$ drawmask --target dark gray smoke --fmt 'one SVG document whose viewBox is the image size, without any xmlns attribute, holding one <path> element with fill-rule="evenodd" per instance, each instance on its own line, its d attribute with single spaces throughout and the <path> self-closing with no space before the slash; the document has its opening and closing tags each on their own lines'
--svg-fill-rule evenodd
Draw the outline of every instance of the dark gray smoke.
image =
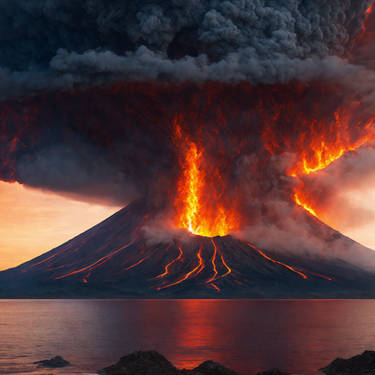
<svg viewBox="0 0 375 375">
<path fill-rule="evenodd" d="M 172 0 L 165 1 L 147 0 L 0 0 L 0 98 L 28 94 L 39 90 L 69 88 L 84 85 L 94 85 L 127 80 L 195 81 L 216 80 L 228 82 L 245 81 L 252 83 L 265 83 L 286 82 L 292 79 L 308 80 L 314 78 L 349 75 L 354 68 L 344 62 L 349 50 L 362 31 L 362 25 L 370 0 Z"/>
</svg>

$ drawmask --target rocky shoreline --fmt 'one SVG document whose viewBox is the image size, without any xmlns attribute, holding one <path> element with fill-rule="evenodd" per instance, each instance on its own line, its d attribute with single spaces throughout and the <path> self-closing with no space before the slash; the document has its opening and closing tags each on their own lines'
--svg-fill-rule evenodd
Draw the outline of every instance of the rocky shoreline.
<svg viewBox="0 0 375 375">
<path fill-rule="evenodd" d="M 191 370 L 182 369 L 180 370 L 175 367 L 162 355 L 155 351 L 137 351 L 123 357 L 115 364 L 106 367 L 98 371 L 97 374 L 102 375 L 239 375 L 238 373 L 218 363 L 211 361 L 207 361 L 195 368 Z M 322 374 L 329 375 L 375 375 L 375 351 L 366 351 L 361 354 L 348 359 L 337 358 L 327 366 L 319 370 Z M 68 366 L 71 364 L 59 356 L 48 360 L 39 361 L 34 363 L 42 367 L 55 368 Z M 277 369 L 271 369 L 266 371 L 260 372 L 254 375 L 304 375 L 302 374 L 290 374 Z"/>
</svg>

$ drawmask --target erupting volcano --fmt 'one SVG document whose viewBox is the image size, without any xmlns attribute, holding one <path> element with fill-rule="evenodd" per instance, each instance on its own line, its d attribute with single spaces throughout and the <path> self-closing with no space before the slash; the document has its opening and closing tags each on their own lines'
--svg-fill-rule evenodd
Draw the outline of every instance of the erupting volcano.
<svg viewBox="0 0 375 375">
<path fill-rule="evenodd" d="M 79 296 L 116 297 L 124 296 L 133 297 L 287 297 L 370 296 L 374 278 L 373 274 L 342 260 L 329 257 L 305 254 L 282 254 L 277 251 L 260 248 L 251 243 L 228 236 L 220 237 L 208 237 L 181 233 L 173 238 L 159 242 L 150 242 L 142 231 L 153 219 L 148 208 L 139 202 L 130 205 L 102 223 L 72 240 L 42 256 L 13 269 L 1 273 L 1 296 L 75 297 Z M 335 241 L 341 241 L 341 245 L 348 248 L 354 246 L 352 242 L 320 224 L 315 222 L 316 229 L 325 231 L 327 247 Z M 358 247 L 356 253 L 358 257 L 368 257 L 370 250 Z"/>
<path fill-rule="evenodd" d="M 70 11 L 88 22 L 82 27 L 89 30 L 84 41 L 73 32 L 68 17 L 57 24 L 52 10 L 34 5 L 24 10 L 25 17 L 42 22 L 41 30 L 57 29 L 59 33 L 44 35 L 48 42 L 41 51 L 16 43 L 8 54 L 0 53 L 0 60 L 6 67 L 0 73 L 6 75 L 4 90 L 0 86 L 0 179 L 84 200 L 125 207 L 112 217 L 55 249 L 15 268 L 0 273 L 0 296 L 79 296 L 286 297 L 373 296 L 375 253 L 347 238 L 334 229 L 344 213 L 350 211 L 350 202 L 337 200 L 343 193 L 371 172 L 375 138 L 375 110 L 373 106 L 375 75 L 366 56 L 369 52 L 368 36 L 374 27 L 372 2 L 368 1 L 280 1 L 207 1 L 166 4 L 144 0 L 132 5 L 114 5 L 110 12 L 99 0 Z M 8 37 L 17 42 L 20 33 L 15 29 Z M 99 23 L 96 35 L 90 33 L 94 23 Z M 25 57 L 30 49 L 35 51 L 34 56 Z M 341 212 L 335 215 L 332 201 Z M 69 5 L 56 0 L 56 7 Z"/>
<path fill-rule="evenodd" d="M 156 174 L 152 185 L 147 179 L 144 186 L 152 198 L 140 197 L 112 217 L 74 239 L 44 255 L 18 267 L 1 273 L 4 296 L 20 295 L 29 296 L 151 296 L 155 297 L 176 296 L 276 297 L 331 296 L 372 296 L 371 288 L 375 279 L 371 270 L 375 257 L 373 253 L 341 235 L 319 221 L 319 206 L 315 206 L 307 177 L 318 173 L 360 147 L 369 146 L 373 138 L 373 118 L 360 119 L 354 110 L 345 116 L 341 114 L 343 102 L 332 100 L 336 110 L 323 116 L 312 106 L 297 118 L 300 107 L 322 92 L 334 92 L 319 85 L 314 88 L 300 86 L 274 87 L 206 85 L 205 89 L 190 87 L 175 87 L 180 97 L 193 97 L 192 104 L 183 110 L 177 105 L 178 112 L 150 128 L 155 139 L 159 139 L 171 155 L 173 169 L 163 168 L 161 177 Z M 143 120 L 126 105 L 129 91 L 133 91 L 133 84 L 116 89 L 116 95 L 122 97 L 120 123 L 112 122 L 113 130 L 109 129 L 105 141 L 112 146 L 108 150 L 119 152 L 112 134 L 123 139 L 121 132 L 135 136 L 124 124 L 123 119 L 138 123 Z M 81 116 L 68 95 L 62 98 L 38 97 L 28 103 L 30 113 L 38 118 L 48 119 L 50 106 L 35 107 L 36 103 L 52 100 L 54 109 L 60 103 L 70 110 L 69 117 Z M 136 92 L 158 98 L 163 103 L 169 99 L 162 96 L 166 86 L 145 87 L 137 84 Z M 98 95 L 102 98 L 111 97 L 112 91 L 93 92 L 81 92 L 82 97 Z M 8 117 L 17 114 L 17 104 L 9 103 L 6 109 Z M 102 122 L 103 109 L 99 108 L 92 116 Z M 241 97 L 252 97 L 253 105 L 241 104 Z M 27 116 L 27 126 L 32 128 L 37 119 Z M 17 142 L 9 152 L 14 157 L 19 146 Z M 11 158 L 5 168 L 16 170 Z M 106 147 L 101 138 L 94 138 L 101 148 Z M 267 109 L 262 101 L 269 94 Z M 287 242 L 282 237 L 283 231 L 288 234 Z M 235 122 L 233 113 L 240 115 Z M 84 126 L 80 131 L 84 134 L 87 130 Z M 275 227 L 279 236 L 274 235 Z"/>
</svg>

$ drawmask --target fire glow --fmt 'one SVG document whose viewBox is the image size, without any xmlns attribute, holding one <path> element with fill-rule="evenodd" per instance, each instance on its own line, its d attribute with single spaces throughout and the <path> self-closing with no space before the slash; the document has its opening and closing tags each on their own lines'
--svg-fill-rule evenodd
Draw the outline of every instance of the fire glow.
<svg viewBox="0 0 375 375">
<path fill-rule="evenodd" d="M 291 169 L 287 172 L 289 176 L 297 178 L 301 181 L 294 190 L 293 200 L 299 206 L 303 208 L 313 216 L 319 217 L 317 210 L 313 205 L 313 201 L 305 188 L 305 184 L 301 179 L 306 176 L 323 170 L 342 157 L 346 154 L 357 150 L 361 147 L 373 141 L 375 138 L 373 126 L 374 122 L 373 118 L 369 119 L 365 125 L 360 127 L 355 124 L 350 125 L 349 121 L 344 115 L 337 112 L 335 115 L 334 128 L 338 133 L 332 140 L 323 138 L 326 136 L 324 132 L 318 136 L 309 134 L 303 134 L 303 137 L 309 136 L 310 140 L 306 149 L 301 150 L 300 154 L 297 154 L 298 160 Z M 361 129 L 358 133 L 356 138 L 352 139 L 351 135 L 356 128 Z M 305 138 L 300 140 L 305 143 Z"/>
<path fill-rule="evenodd" d="M 359 104 L 355 103 L 352 108 L 344 110 L 340 108 L 330 117 L 323 120 L 302 118 L 295 136 L 293 132 L 286 134 L 278 134 L 279 119 L 289 114 L 282 114 L 283 107 L 275 108 L 273 118 L 263 118 L 264 128 L 262 139 L 265 150 L 272 156 L 288 152 L 295 155 L 294 162 L 285 170 L 285 174 L 298 180 L 291 195 L 291 200 L 315 217 L 319 217 L 319 208 L 315 207 L 314 200 L 310 195 L 303 180 L 304 177 L 318 172 L 325 169 L 348 153 L 355 151 L 374 140 L 373 118 L 368 119 L 364 122 L 353 120 L 352 114 L 358 109 Z M 176 226 L 193 234 L 207 237 L 224 236 L 241 229 L 241 214 L 236 208 L 236 202 L 227 200 L 224 193 L 227 182 L 220 173 L 219 162 L 215 160 L 211 160 L 207 154 L 206 146 L 200 138 L 200 134 L 192 136 L 182 129 L 183 120 L 175 120 L 174 127 L 174 142 L 179 158 L 179 173 L 174 201 Z"/>
<path fill-rule="evenodd" d="M 182 154 L 180 160 L 181 174 L 177 184 L 177 196 L 175 200 L 177 228 L 186 229 L 193 234 L 208 237 L 224 236 L 237 229 L 238 225 L 238 221 L 233 206 L 229 208 L 225 206 L 222 193 L 220 190 L 224 183 L 218 170 L 211 171 L 211 173 L 207 173 L 204 168 L 204 159 L 203 150 L 183 132 L 179 124 L 175 125 L 175 142 Z"/>
</svg>

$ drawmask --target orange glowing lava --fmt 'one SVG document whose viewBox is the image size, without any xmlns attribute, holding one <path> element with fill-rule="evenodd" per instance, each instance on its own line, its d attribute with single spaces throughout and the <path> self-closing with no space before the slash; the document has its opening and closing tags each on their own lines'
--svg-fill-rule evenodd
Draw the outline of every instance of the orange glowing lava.
<svg viewBox="0 0 375 375">
<path fill-rule="evenodd" d="M 190 271 L 176 281 L 170 284 L 165 285 L 157 288 L 157 290 L 160 290 L 174 286 L 179 284 L 190 278 L 193 274 L 194 276 L 198 275 L 201 272 L 204 267 L 203 260 L 201 254 L 202 249 L 200 247 L 200 249 L 197 254 L 198 261 L 198 265 L 195 267 Z M 181 248 L 180 249 L 182 252 Z"/>
<path fill-rule="evenodd" d="M 221 276 L 221 278 L 223 278 L 227 276 L 231 273 L 232 273 L 232 269 L 230 268 L 226 262 L 223 257 L 223 255 L 221 255 L 221 259 L 222 263 L 226 269 L 227 271 L 226 273 Z"/>
<path fill-rule="evenodd" d="M 141 264 L 142 263 L 146 260 L 150 258 L 152 254 L 150 254 L 142 258 L 135 263 L 125 268 L 125 270 L 129 270 L 134 268 Z"/>
<path fill-rule="evenodd" d="M 294 197 L 295 203 L 306 210 L 308 212 L 312 215 L 316 217 L 318 216 L 314 209 L 308 206 L 306 202 L 305 203 L 301 197 L 300 199 L 300 192 L 295 192 Z"/>
<path fill-rule="evenodd" d="M 325 135 L 323 132 L 320 137 L 312 139 L 308 148 L 300 153 L 298 161 L 292 169 L 288 173 L 290 176 L 299 178 L 306 176 L 324 169 L 347 153 L 354 151 L 366 144 L 374 140 L 373 123 L 373 119 L 370 120 L 355 140 L 351 139 L 349 126 L 345 123 L 342 123 L 343 119 L 336 113 L 335 117 L 336 121 L 335 128 L 339 129 L 336 138 L 330 141 L 322 139 Z M 294 200 L 296 204 L 303 208 L 313 216 L 319 217 L 317 210 L 313 205 L 313 200 L 304 188 L 306 186 L 302 181 L 294 190 Z"/>
<path fill-rule="evenodd" d="M 250 244 L 247 245 L 256 251 L 262 256 L 266 259 L 276 264 L 278 264 L 286 268 L 302 277 L 304 279 L 308 279 L 308 278 L 305 274 L 286 264 L 279 261 L 273 259 L 265 254 L 265 253 L 254 246 Z"/>
<path fill-rule="evenodd" d="M 349 138 L 345 140 L 341 138 L 339 138 L 331 143 L 321 139 L 311 142 L 309 149 L 302 151 L 299 161 L 296 163 L 295 167 L 289 171 L 289 175 L 295 177 L 308 175 L 326 168 L 335 161 L 339 159 L 348 152 L 356 150 L 373 139 L 373 134 L 371 134 L 366 132 L 356 140 L 351 143 Z"/>
<path fill-rule="evenodd" d="M 89 265 L 74 271 L 65 274 L 60 276 L 55 277 L 56 280 L 62 279 L 73 275 L 81 273 L 85 271 L 91 271 L 94 269 L 99 267 L 105 263 L 112 259 L 112 257 L 125 249 L 131 245 L 131 243 L 123 246 L 109 254 L 99 259 L 95 262 Z"/>
<path fill-rule="evenodd" d="M 217 252 L 217 248 L 214 239 L 211 239 L 212 245 L 213 243 L 213 248 L 214 252 L 213 253 L 211 262 L 212 262 L 213 271 L 214 271 L 213 275 L 210 279 L 205 282 L 208 283 L 208 284 L 216 280 L 218 273 L 215 262 L 216 260 Z"/>
<path fill-rule="evenodd" d="M 317 273 L 310 271 L 306 271 L 312 275 L 316 276 L 320 278 L 322 278 L 329 281 L 333 281 L 333 278 L 328 276 Z"/>
<path fill-rule="evenodd" d="M 183 256 L 183 252 L 181 248 L 179 246 L 179 255 L 165 266 L 165 269 L 163 273 L 155 277 L 155 279 L 158 279 L 166 277 L 169 273 L 169 268 L 175 263 L 180 260 L 181 260 L 182 256 Z"/>
<path fill-rule="evenodd" d="M 184 134 L 180 126 L 176 123 L 175 130 L 175 142 L 180 154 L 181 174 L 177 183 L 177 195 L 175 200 L 176 216 L 176 224 L 178 228 L 185 229 L 194 234 L 207 237 L 224 236 L 237 229 L 238 225 L 238 216 L 234 207 L 227 202 L 223 192 L 225 186 L 218 167 L 210 166 L 210 170 L 207 170 L 207 163 L 204 157 L 204 147 L 197 142 L 190 139 L 190 137 Z"/>
<path fill-rule="evenodd" d="M 214 252 L 213 253 L 211 260 L 213 271 L 213 276 L 205 282 L 215 289 L 219 292 L 221 290 L 214 282 L 219 279 L 221 279 L 227 276 L 232 273 L 232 269 L 229 267 L 224 258 L 222 254 L 220 254 L 220 257 L 222 264 L 226 270 L 227 271 L 223 274 L 219 276 L 219 273 L 217 269 L 216 262 L 218 251 L 217 246 L 213 238 L 211 240 L 213 247 Z"/>
<path fill-rule="evenodd" d="M 319 217 L 319 210 L 313 197 L 309 195 L 303 180 L 304 177 L 323 170 L 342 157 L 346 154 L 357 150 L 361 147 L 375 140 L 374 125 L 374 118 L 371 118 L 364 123 L 358 120 L 354 120 L 352 114 L 357 111 L 361 103 L 354 103 L 352 107 L 338 110 L 328 122 L 315 119 L 311 120 L 306 120 L 302 118 L 298 120 L 303 131 L 296 133 L 297 137 L 286 137 L 280 142 L 278 137 L 277 128 L 272 127 L 275 125 L 267 126 L 263 134 L 264 146 L 272 155 L 281 150 L 288 151 L 296 155 L 295 161 L 291 167 L 286 171 L 288 175 L 298 179 L 300 183 L 295 187 L 291 198 L 299 206 L 303 208 L 313 216 Z"/>
</svg>

